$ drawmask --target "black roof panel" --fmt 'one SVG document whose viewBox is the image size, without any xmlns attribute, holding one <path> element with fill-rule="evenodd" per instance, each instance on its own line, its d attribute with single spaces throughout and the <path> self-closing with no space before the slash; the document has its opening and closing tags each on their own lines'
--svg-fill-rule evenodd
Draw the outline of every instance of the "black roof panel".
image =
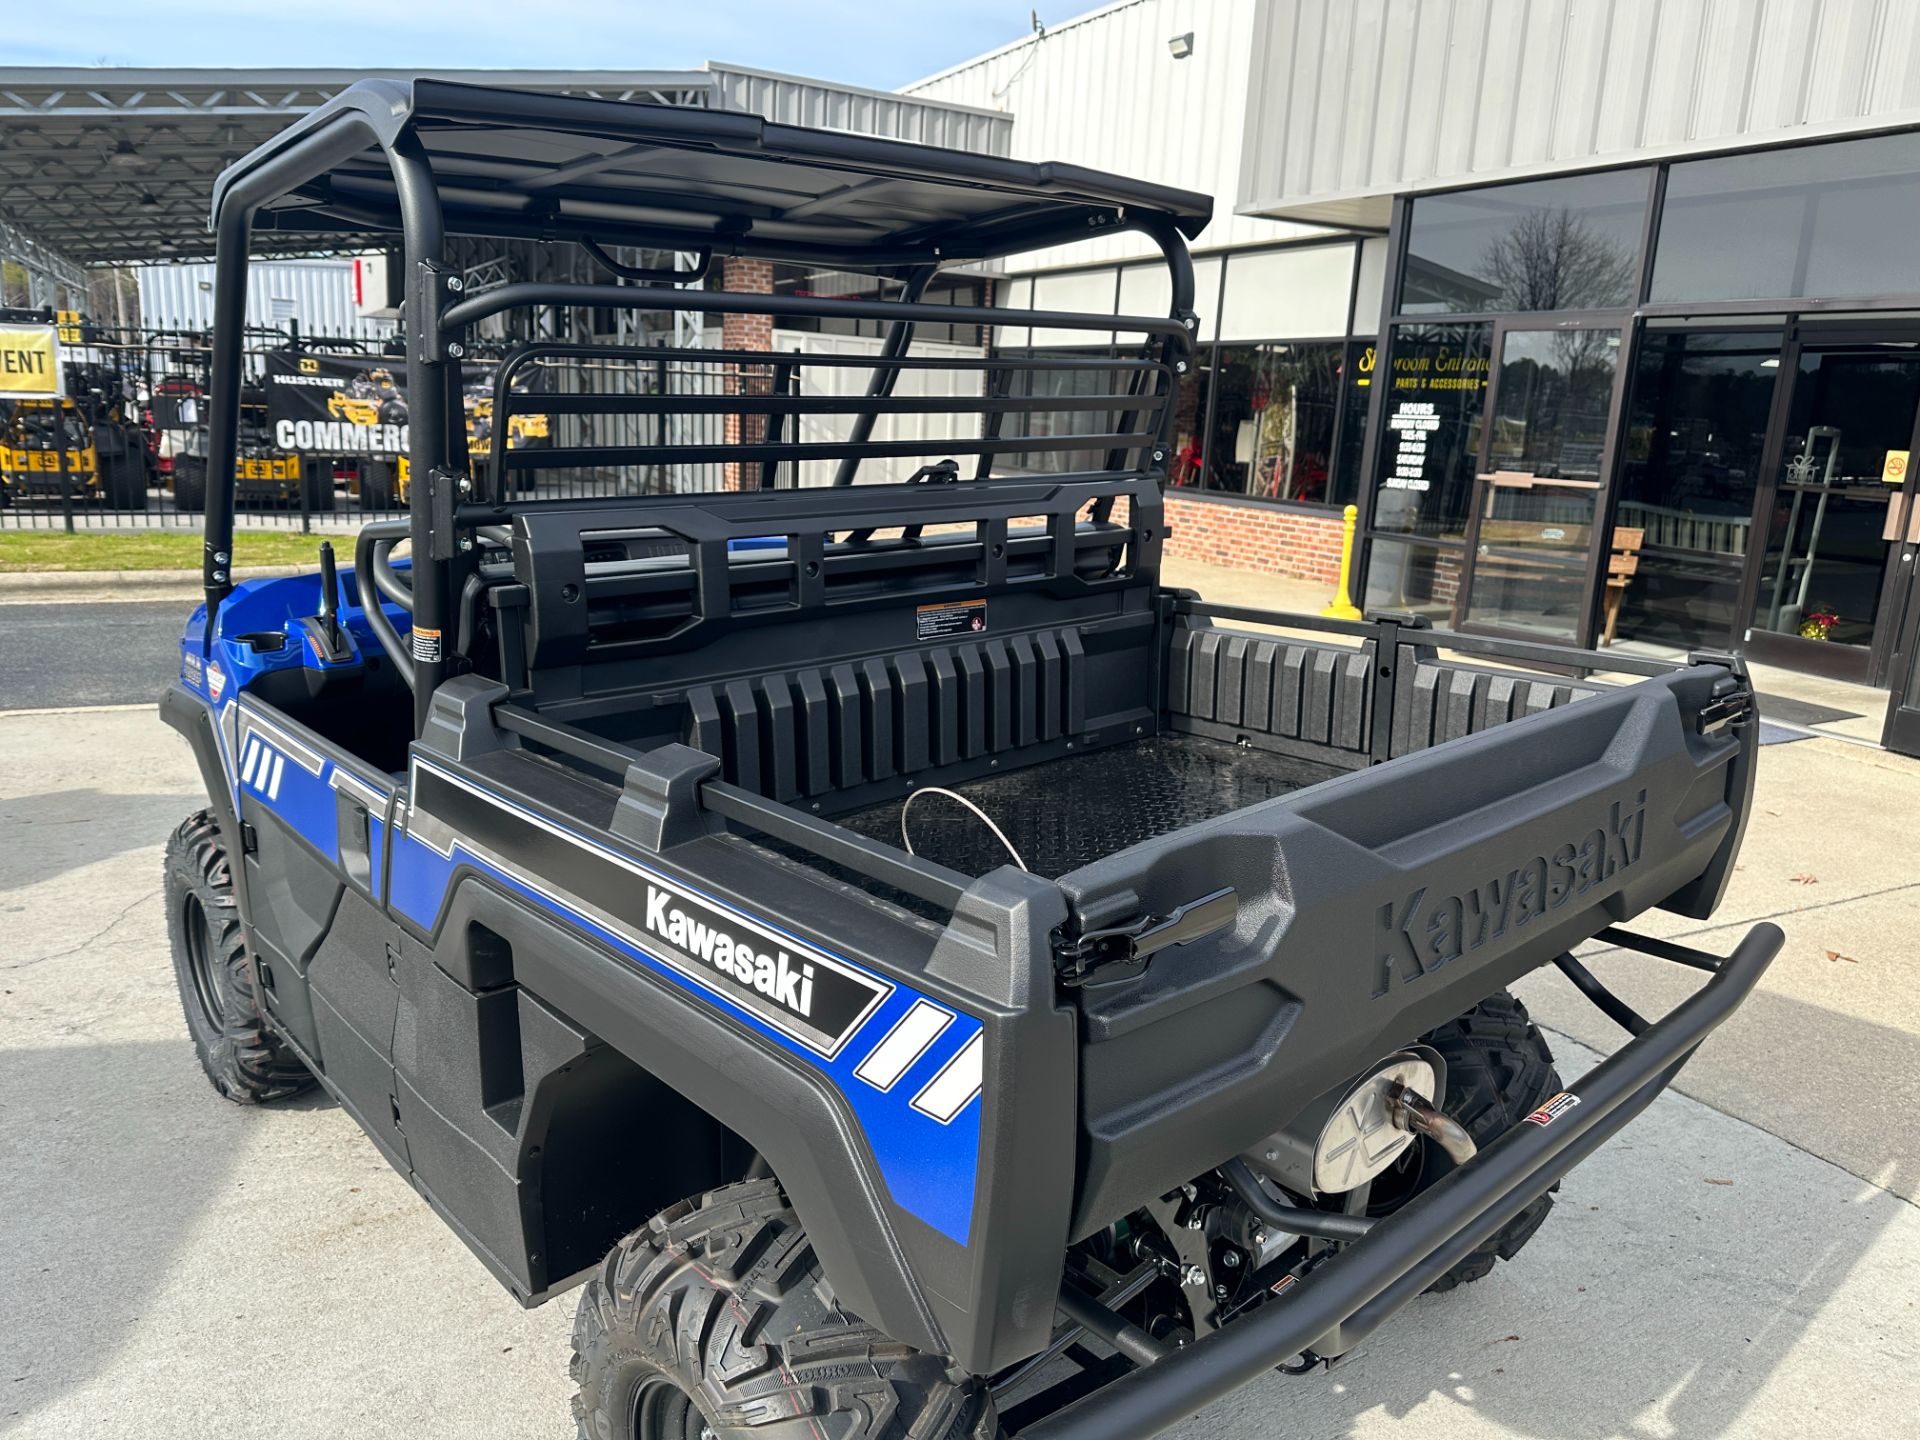
<svg viewBox="0 0 1920 1440">
<path fill-rule="evenodd" d="M 1067 241 L 1160 216 L 1194 238 L 1212 214 L 1209 197 L 1065 164 L 1023 162 L 841 132 L 782 125 L 740 112 L 592 99 L 422 79 L 358 83 L 225 171 L 214 188 L 215 216 L 237 184 L 271 170 L 286 178 L 259 211 L 259 227 L 341 237 L 400 231 L 395 183 L 381 148 L 418 143 L 432 169 L 449 233 L 597 241 L 853 264 L 885 265 L 985 258 Z M 358 130 L 368 138 L 361 147 L 322 143 Z"/>
</svg>

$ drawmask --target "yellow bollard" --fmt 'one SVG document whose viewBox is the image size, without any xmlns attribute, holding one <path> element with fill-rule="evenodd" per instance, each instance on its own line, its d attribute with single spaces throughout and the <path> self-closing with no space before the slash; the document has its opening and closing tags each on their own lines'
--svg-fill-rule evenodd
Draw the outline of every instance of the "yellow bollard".
<svg viewBox="0 0 1920 1440">
<path fill-rule="evenodd" d="M 1362 611 L 1351 602 L 1350 595 L 1351 566 L 1357 522 L 1357 506 L 1350 504 L 1344 508 L 1342 543 L 1339 568 L 1338 591 L 1335 599 L 1320 612 L 1324 617 L 1352 620 L 1362 620 Z"/>
</svg>

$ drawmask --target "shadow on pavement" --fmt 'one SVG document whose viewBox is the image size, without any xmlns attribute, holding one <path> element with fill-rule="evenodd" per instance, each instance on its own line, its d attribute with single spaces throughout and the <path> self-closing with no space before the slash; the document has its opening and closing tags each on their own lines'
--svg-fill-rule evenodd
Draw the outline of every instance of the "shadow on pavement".
<svg viewBox="0 0 1920 1440">
<path fill-rule="evenodd" d="M 1896 1366 L 1881 1387 L 1862 1387 L 1860 1347 L 1909 1353 L 1920 1320 L 1913 1308 L 1915 1216 L 1894 1190 L 1920 1181 L 1911 1158 L 1890 1154 L 1871 1184 L 1752 1125 L 1671 1092 L 1609 1146 L 1566 1178 L 1548 1223 L 1522 1253 L 1487 1279 L 1449 1294 L 1422 1296 L 1330 1372 L 1260 1381 L 1175 1430 L 1182 1440 L 1251 1440 L 1281 1434 L 1318 1440 L 1417 1433 L 1453 1436 L 1636 1437 L 1657 1440 L 1911 1432 L 1918 1380 Z M 1911 1035 L 1824 1013 L 1822 1042 L 1884 1057 L 1902 1049 L 1919 1065 Z M 1598 1058 L 1575 1041 L 1550 1035 L 1565 1079 L 1584 1073 Z M 1879 1342 L 1861 1335 L 1861 1316 L 1875 1316 Z M 1792 1007 L 1796 1002 L 1762 994 L 1750 1003 Z M 1707 1044 L 1729 1044 L 1725 1029 Z"/>
<path fill-rule="evenodd" d="M 92 789 L 71 789 L 0 798 L 0 833 L 8 836 L 4 864 L 0 869 L 0 894 L 29 888 L 78 868 L 162 841 L 189 814 L 206 804 L 205 797 L 191 792 L 115 794 Z"/>
<path fill-rule="evenodd" d="M 4 1275 L 0 1295 L 0 1431 L 106 1371 L 164 1284 L 182 1249 L 192 1243 L 201 1218 L 228 1185 L 238 1140 L 213 1133 L 241 1129 L 247 1113 L 219 1101 L 207 1087 L 186 1040 L 0 1050 L 0 1225 L 4 1226 Z"/>
</svg>

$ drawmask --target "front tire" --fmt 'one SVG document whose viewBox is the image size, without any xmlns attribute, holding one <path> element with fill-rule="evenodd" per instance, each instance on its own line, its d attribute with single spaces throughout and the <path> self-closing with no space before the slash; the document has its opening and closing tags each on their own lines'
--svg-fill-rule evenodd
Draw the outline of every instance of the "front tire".
<svg viewBox="0 0 1920 1440">
<path fill-rule="evenodd" d="M 187 1023 L 202 1067 L 218 1092 L 236 1103 L 255 1103 L 291 1097 L 313 1085 L 311 1074 L 266 1024 L 259 1004 L 256 965 L 247 947 L 234 895 L 228 859 L 212 812 L 203 809 L 183 823 L 168 841 L 165 862 L 165 892 L 173 963 Z"/>
<path fill-rule="evenodd" d="M 581 1440 L 904 1440 L 989 1440 L 1000 1432 L 984 1382 L 954 1372 L 948 1361 L 899 1344 L 845 1312 L 834 1299 L 803 1230 L 774 1179 L 731 1185 L 666 1210 L 615 1248 L 582 1293 L 574 1329 L 572 1374 L 579 1387 L 574 1406 Z"/>
</svg>

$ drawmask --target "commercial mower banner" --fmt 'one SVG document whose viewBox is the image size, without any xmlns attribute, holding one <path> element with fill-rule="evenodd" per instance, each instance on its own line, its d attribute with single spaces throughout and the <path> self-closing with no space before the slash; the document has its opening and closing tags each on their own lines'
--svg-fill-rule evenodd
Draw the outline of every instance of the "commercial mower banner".
<svg viewBox="0 0 1920 1440">
<path fill-rule="evenodd" d="M 268 415 L 276 447 L 287 451 L 336 456 L 362 454 L 388 459 L 408 453 L 408 412 L 404 389 L 404 363 L 377 356 L 276 350 L 266 356 Z"/>
<path fill-rule="evenodd" d="M 0 325 L 0 399 L 51 399 L 63 396 L 63 371 L 60 361 L 58 332 L 54 326 Z"/>
</svg>

